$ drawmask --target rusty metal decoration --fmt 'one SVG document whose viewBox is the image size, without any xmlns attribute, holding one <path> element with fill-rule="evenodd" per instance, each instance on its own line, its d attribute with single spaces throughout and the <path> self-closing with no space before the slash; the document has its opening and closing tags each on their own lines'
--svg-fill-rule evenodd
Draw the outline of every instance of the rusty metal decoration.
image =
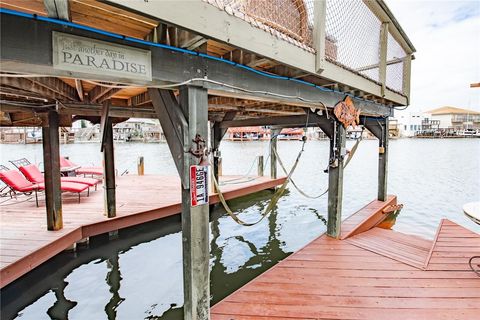
<svg viewBox="0 0 480 320">
<path fill-rule="evenodd" d="M 197 134 L 196 133 L 195 139 L 191 140 L 195 145 L 195 147 L 191 147 L 189 151 L 190 154 L 195 157 L 199 159 L 199 165 L 206 165 L 207 163 L 207 156 L 209 152 L 206 147 L 206 141 L 201 135 Z"/>
<path fill-rule="evenodd" d="M 337 120 L 341 122 L 345 128 L 350 126 L 354 127 L 360 123 L 359 115 L 360 117 L 360 109 L 356 109 L 354 105 L 353 101 L 348 95 L 344 100 L 337 103 L 334 108 L 334 115 L 336 116 Z"/>
</svg>

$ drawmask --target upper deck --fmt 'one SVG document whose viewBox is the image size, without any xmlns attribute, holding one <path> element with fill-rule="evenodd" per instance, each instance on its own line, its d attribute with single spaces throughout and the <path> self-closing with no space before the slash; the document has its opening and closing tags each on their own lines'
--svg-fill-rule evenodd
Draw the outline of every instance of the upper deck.
<svg viewBox="0 0 480 320">
<path fill-rule="evenodd" d="M 221 119 L 228 111 L 237 111 L 236 119 L 263 116 L 298 115 L 304 114 L 302 107 L 331 107 L 346 95 L 355 97 L 362 114 L 388 116 L 393 106 L 408 105 L 410 92 L 410 64 L 415 49 L 383 1 L 295 0 L 262 1 L 252 0 L 216 0 L 163 1 L 123 0 L 101 1 L 81 0 L 3 0 L 0 5 L 2 9 L 2 54 L 1 59 L 2 111 L 17 113 L 26 109 L 19 110 L 13 103 L 44 99 L 45 106 L 59 100 L 65 107 L 64 113 L 86 116 L 100 115 L 99 104 L 110 98 L 114 108 L 111 115 L 119 117 L 156 117 L 146 87 L 183 83 L 193 79 L 209 90 L 209 120 Z M 151 55 L 151 77 L 147 79 L 115 77 L 108 73 L 81 71 L 66 71 L 56 67 L 52 52 L 54 32 L 74 35 L 94 41 L 99 40 L 143 50 Z M 30 115 L 12 115 L 10 121 L 2 119 L 2 125 L 27 124 L 24 120 Z"/>
</svg>

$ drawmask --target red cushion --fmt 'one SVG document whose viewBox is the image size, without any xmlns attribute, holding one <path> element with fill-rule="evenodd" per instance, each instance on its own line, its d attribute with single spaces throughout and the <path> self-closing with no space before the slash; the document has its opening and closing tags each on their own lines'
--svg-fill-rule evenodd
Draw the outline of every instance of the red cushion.
<svg viewBox="0 0 480 320">
<path fill-rule="evenodd" d="M 19 169 L 26 178 L 30 181 L 34 183 L 40 183 L 44 182 L 44 177 L 42 173 L 35 164 L 30 164 L 25 166 L 19 167 Z"/>
<path fill-rule="evenodd" d="M 36 189 L 41 189 L 41 186 L 34 184 L 29 181 L 17 171 L 15 170 L 10 170 L 8 171 L 1 171 L 0 174 L 0 179 L 3 181 L 14 190 L 16 191 L 23 192 L 27 192 L 32 191 Z"/>
<path fill-rule="evenodd" d="M 78 174 L 86 174 L 99 175 L 103 175 L 103 169 L 100 167 L 91 167 L 83 168 L 84 167 L 77 169 L 76 172 Z"/>
<path fill-rule="evenodd" d="M 76 183 L 72 182 L 61 182 L 61 191 L 73 192 L 77 193 L 81 192 L 85 190 L 89 187 L 87 184 Z"/>
<path fill-rule="evenodd" d="M 91 186 L 94 186 L 100 182 L 98 179 L 91 178 L 77 177 L 61 177 L 61 181 L 64 182 L 72 182 L 84 184 Z"/>
</svg>

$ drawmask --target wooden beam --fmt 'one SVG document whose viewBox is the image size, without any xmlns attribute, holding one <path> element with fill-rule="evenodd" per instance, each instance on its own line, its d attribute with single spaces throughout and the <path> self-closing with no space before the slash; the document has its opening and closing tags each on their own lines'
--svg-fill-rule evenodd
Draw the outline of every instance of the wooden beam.
<svg viewBox="0 0 480 320">
<path fill-rule="evenodd" d="M 328 106 L 332 106 L 344 98 L 343 94 L 335 92 L 329 92 L 307 85 L 287 80 L 269 78 L 222 62 L 198 56 L 193 56 L 162 48 L 146 46 L 104 36 L 89 31 L 76 28 L 67 28 L 54 23 L 27 19 L 2 13 L 0 30 L 2 41 L 1 59 L 3 72 L 17 72 L 36 73 L 45 75 L 73 77 L 80 79 L 96 79 L 100 81 L 111 81 L 111 76 L 100 74 L 93 74 L 64 71 L 53 68 L 51 54 L 52 42 L 51 31 L 67 32 L 71 34 L 151 50 L 153 81 L 125 79 L 121 82 L 150 86 L 159 85 L 172 82 L 179 83 L 194 78 L 208 78 L 219 83 L 204 82 L 203 86 L 208 89 L 210 94 L 237 96 L 246 99 L 261 100 L 300 106 L 320 106 L 314 101 L 321 101 Z M 380 90 L 378 85 L 355 74 L 347 71 L 337 66 L 332 66 L 331 72 L 326 69 L 321 76 L 326 78 L 330 76 L 349 80 L 350 75 L 355 83 L 354 88 L 379 95 Z M 356 101 L 356 106 L 361 109 L 363 114 L 382 115 L 390 114 L 391 110 L 387 107 L 366 101 Z M 405 97 L 387 90 L 386 98 L 397 103 L 405 102 Z M 20 40 L 15 35 L 19 33 L 26 35 Z M 251 91 L 239 90 L 234 87 L 244 88 Z M 267 95 L 263 92 L 270 92 L 276 96 Z M 302 60 L 297 55 L 294 60 Z M 225 87 L 222 83 L 230 85 Z M 306 99 L 312 102 L 302 101 Z"/>
<path fill-rule="evenodd" d="M 51 90 L 28 79 L 24 78 L 0 77 L 0 82 L 2 86 L 8 86 L 31 92 L 38 94 L 46 99 L 64 100 L 64 96 L 59 94 L 56 92 Z"/>
<path fill-rule="evenodd" d="M 81 80 L 75 79 L 75 87 L 80 101 L 84 101 L 84 93 L 83 89 L 82 82 Z"/>
<path fill-rule="evenodd" d="M 89 101 L 94 102 L 102 103 L 104 101 L 110 98 L 114 95 L 119 91 L 122 89 L 118 88 L 114 88 L 102 86 L 96 86 L 88 93 Z"/>
<path fill-rule="evenodd" d="M 173 92 L 171 91 L 149 88 L 148 93 L 151 99 L 157 116 L 159 120 L 174 160 L 178 172 L 182 180 L 183 187 L 186 187 L 188 182 L 183 179 L 184 175 L 184 169 L 183 164 L 185 155 L 184 152 L 184 146 L 190 142 L 184 140 L 184 133 L 188 127 L 188 123 L 184 115 L 180 109 L 178 102 Z"/>
<path fill-rule="evenodd" d="M 47 12 L 48 17 L 53 18 L 55 18 L 67 21 L 71 21 L 71 17 L 69 1 L 67 0 L 44 0 L 44 5 Z"/>
<path fill-rule="evenodd" d="M 45 179 L 44 183 L 45 187 L 45 194 L 47 221 L 47 229 L 53 231 L 63 229 L 62 206 L 62 198 L 60 186 L 61 185 L 60 174 L 59 130 L 59 114 L 55 111 L 48 111 L 48 122 L 47 126 L 42 127 L 43 157 L 44 161 Z"/>
<path fill-rule="evenodd" d="M 199 164 L 201 160 L 191 153 L 185 153 L 182 166 L 184 174 L 180 176 L 183 181 L 188 181 L 182 188 L 182 224 L 184 299 L 184 320 L 206 320 L 210 318 L 210 299 L 209 262 L 210 258 L 209 243 L 209 208 L 208 204 L 192 206 L 191 197 L 190 170 L 190 166 Z M 185 141 L 185 150 L 193 150 L 199 147 L 192 142 L 199 136 L 206 141 L 208 134 L 207 122 L 208 114 L 208 95 L 206 90 L 198 87 L 181 87 L 180 92 L 180 106 L 188 124 L 187 130 L 183 131 L 183 141 Z"/>
<path fill-rule="evenodd" d="M 41 77 L 36 78 L 27 79 L 49 90 L 54 92 L 63 97 L 69 100 L 78 101 L 79 99 L 77 95 L 76 89 L 72 87 L 58 78 L 50 77 Z"/>
<path fill-rule="evenodd" d="M 471 84 L 470 85 L 471 88 L 476 88 L 480 87 L 480 83 L 473 83 Z"/>
<path fill-rule="evenodd" d="M 281 116 L 272 117 L 256 118 L 240 120 L 224 121 L 220 122 L 220 128 L 240 127 L 255 126 L 268 126 L 272 125 L 275 126 L 295 128 L 296 127 L 314 127 L 318 126 L 322 123 L 330 124 L 330 120 L 323 116 L 316 114 L 310 113 L 309 115 Z"/>
<path fill-rule="evenodd" d="M 328 212 L 327 235 L 334 238 L 339 238 L 341 230 L 340 231 L 342 211 L 343 191 L 343 181 L 344 159 L 346 155 L 346 130 L 340 122 L 336 121 L 334 127 L 335 130 L 332 138 L 330 138 L 330 158 L 328 170 L 329 176 L 328 203 Z"/>
</svg>

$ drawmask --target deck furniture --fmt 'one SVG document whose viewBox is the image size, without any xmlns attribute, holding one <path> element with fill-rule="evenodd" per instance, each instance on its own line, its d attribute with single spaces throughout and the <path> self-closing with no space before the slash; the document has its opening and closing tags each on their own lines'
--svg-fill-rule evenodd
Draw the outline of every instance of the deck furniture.
<svg viewBox="0 0 480 320">
<path fill-rule="evenodd" d="M 468 203 L 463 206 L 463 210 L 466 216 L 472 220 L 474 222 L 480 225 L 480 202 L 471 202 L 469 203 Z M 470 258 L 469 261 L 470 268 L 479 276 L 480 276 L 480 256 L 479 255 L 475 255 Z M 479 261 L 479 262 L 475 262 L 475 261 Z"/>
<path fill-rule="evenodd" d="M 98 176 L 103 176 L 103 168 L 101 167 L 83 167 L 76 164 L 64 157 L 60 157 L 60 165 L 63 170 L 70 169 L 68 170 L 73 170 L 78 175 L 82 175 L 82 173 L 85 177 L 87 175 Z"/>
<path fill-rule="evenodd" d="M 35 193 L 37 208 L 38 206 L 38 191 L 41 191 L 45 189 L 44 183 L 33 183 L 25 178 L 19 171 L 12 170 L 0 164 L 0 179 L 6 184 L 10 187 L 12 193 L 15 194 L 18 192 L 26 194 L 33 192 Z M 62 192 L 69 192 L 78 194 L 79 204 L 80 202 L 80 196 L 81 192 L 87 190 L 87 197 L 89 194 L 89 186 L 85 184 L 70 182 L 63 182 L 62 180 L 60 188 Z"/>
<path fill-rule="evenodd" d="M 34 164 L 30 164 L 22 166 L 17 167 L 20 171 L 30 182 L 35 183 L 44 183 L 44 176 L 38 167 Z M 90 187 L 94 186 L 97 191 L 97 186 L 100 180 L 94 178 L 78 177 L 74 177 L 66 176 L 60 178 L 62 182 L 68 182 L 84 184 L 88 185 Z M 15 161 L 9 161 L 13 163 Z"/>
<path fill-rule="evenodd" d="M 43 184 L 32 183 L 24 178 L 18 171 L 9 169 L 9 168 L 0 164 L 0 180 L 2 180 L 10 190 L 10 197 L 19 193 L 30 195 L 32 192 L 35 193 L 36 204 L 38 208 L 38 196 L 37 192 L 45 189 Z"/>
</svg>

